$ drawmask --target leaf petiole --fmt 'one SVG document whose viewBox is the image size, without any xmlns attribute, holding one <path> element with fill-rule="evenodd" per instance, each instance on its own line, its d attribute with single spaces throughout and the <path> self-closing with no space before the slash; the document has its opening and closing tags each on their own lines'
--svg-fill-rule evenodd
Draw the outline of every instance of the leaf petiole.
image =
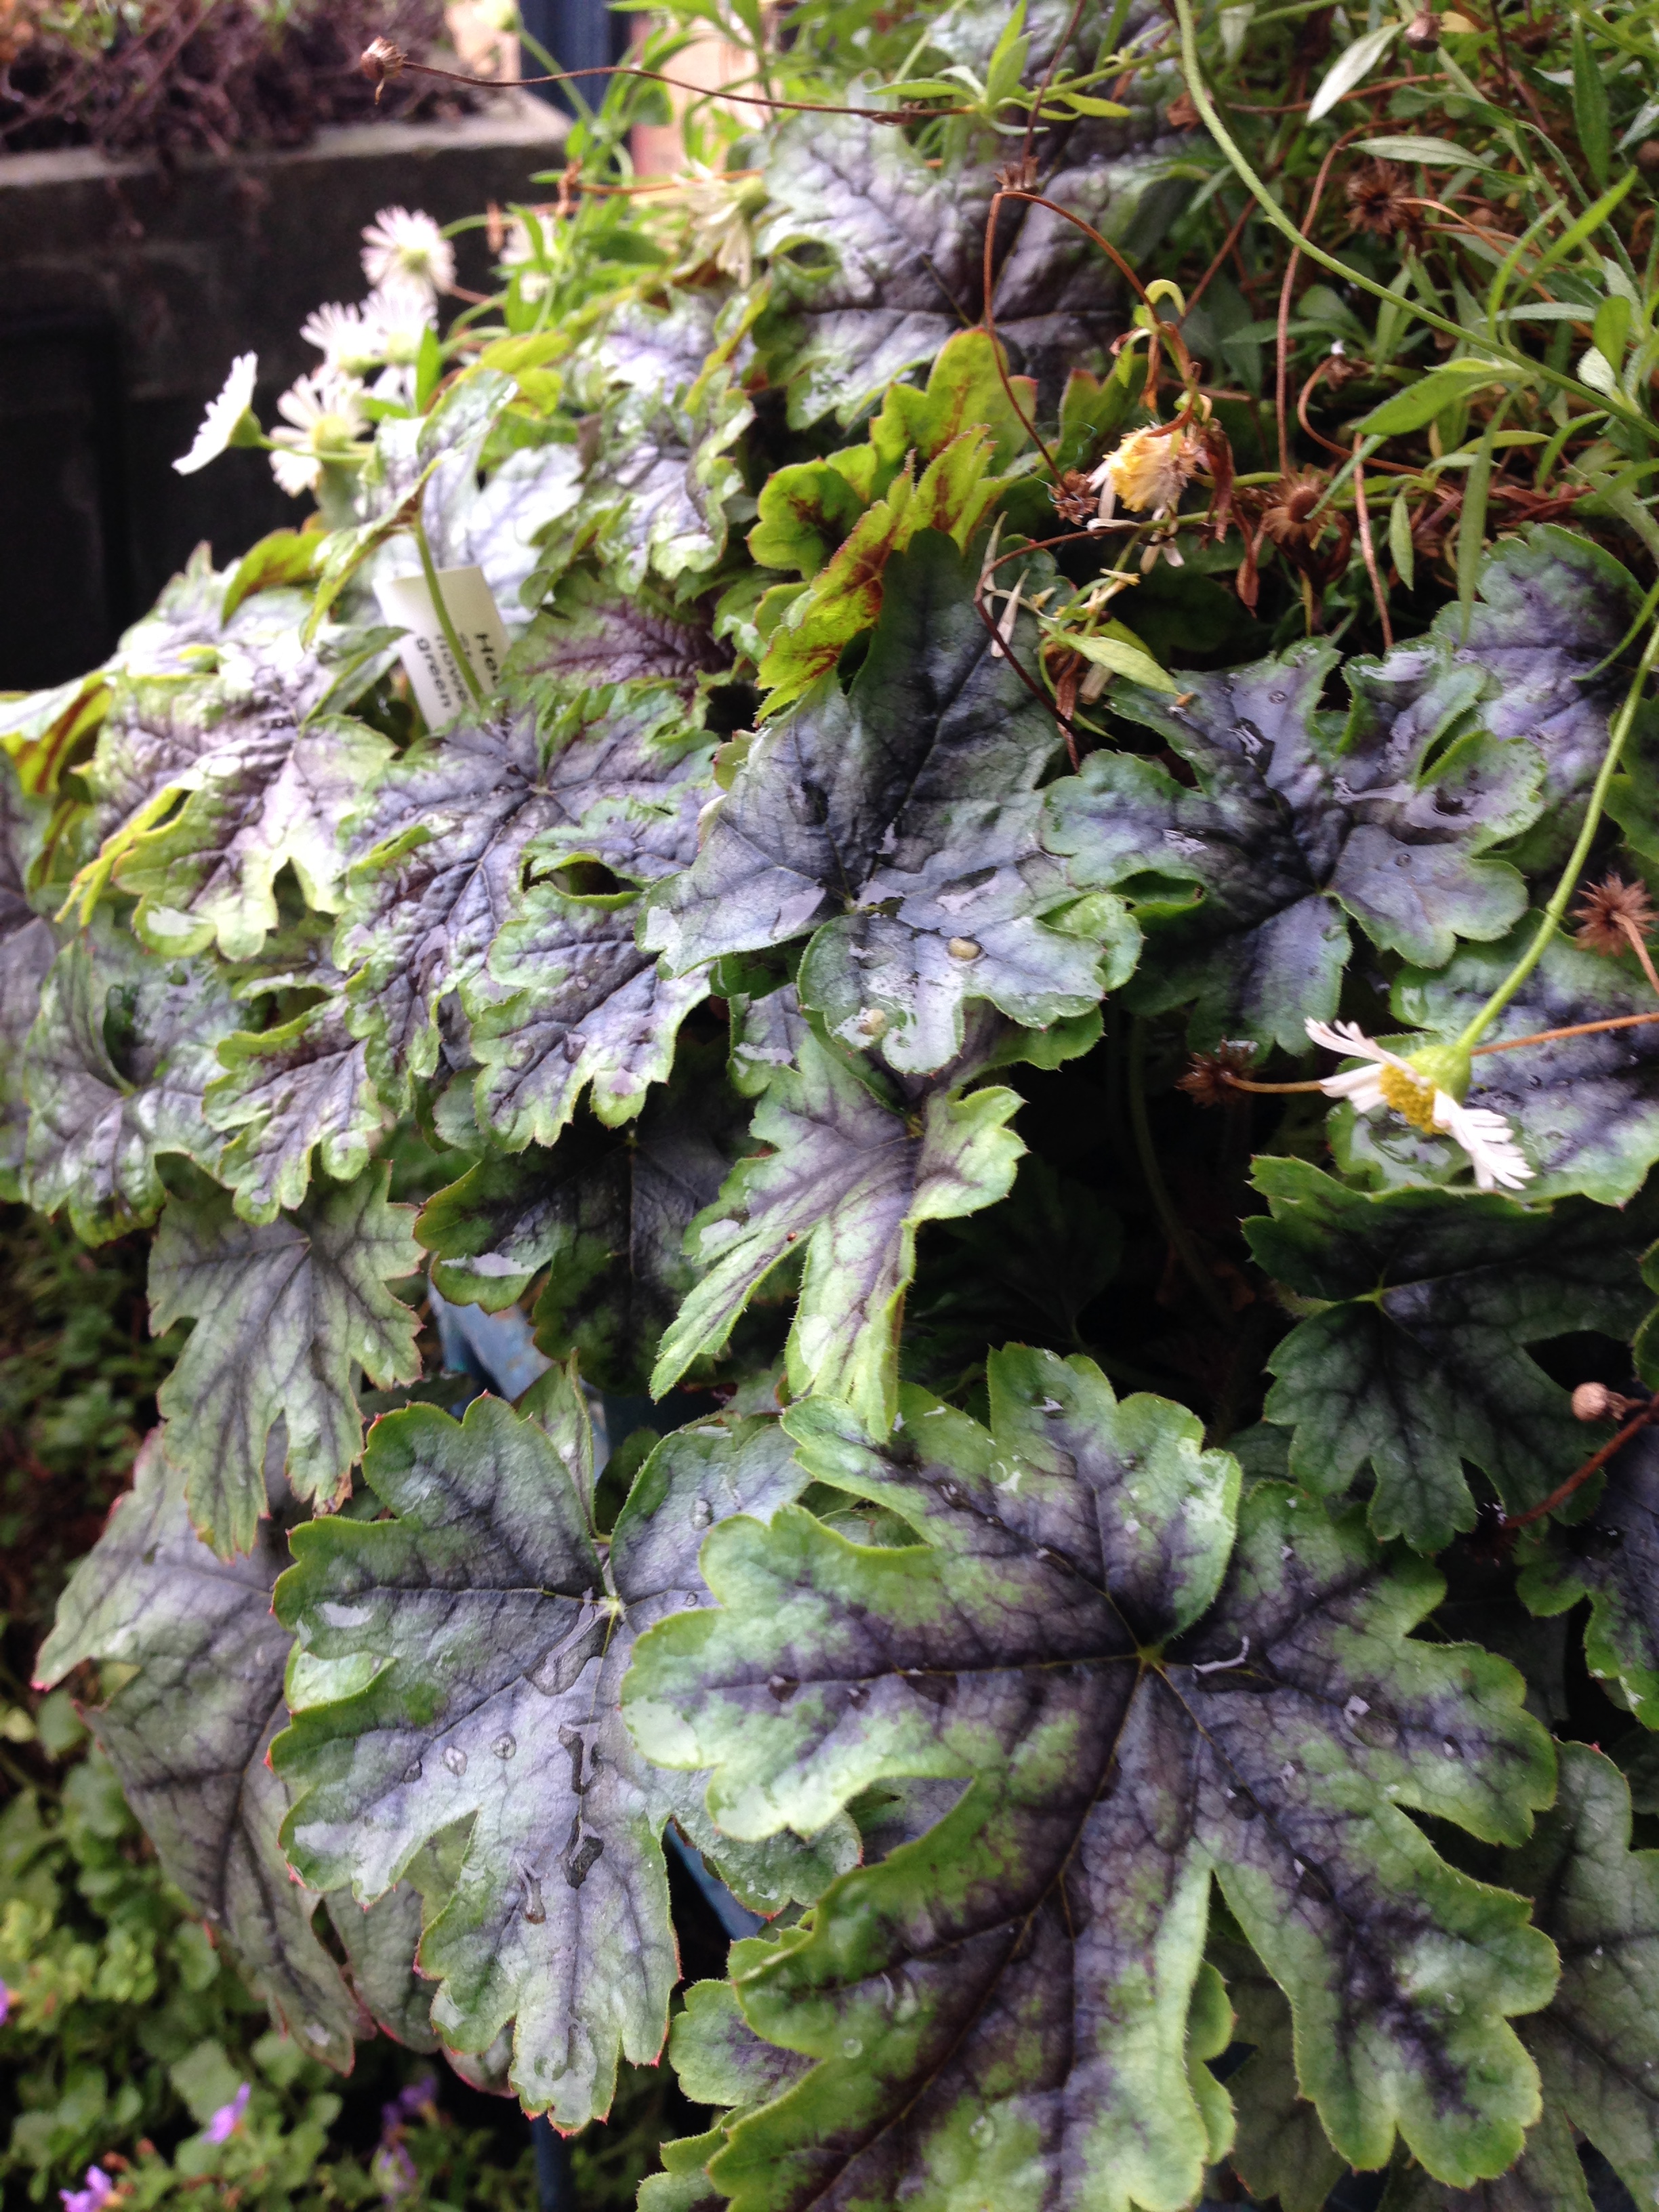
<svg viewBox="0 0 1659 2212">
<path fill-rule="evenodd" d="M 442 590 L 422 519 L 417 511 L 411 524 L 423 575 L 443 637 L 474 704 L 482 707 L 486 696 L 457 631 Z"/>
</svg>

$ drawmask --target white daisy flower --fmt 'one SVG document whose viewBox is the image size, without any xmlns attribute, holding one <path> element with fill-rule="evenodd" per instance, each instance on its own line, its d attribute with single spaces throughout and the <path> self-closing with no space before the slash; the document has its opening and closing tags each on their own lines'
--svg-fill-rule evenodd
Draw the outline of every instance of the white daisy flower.
<svg viewBox="0 0 1659 2212">
<path fill-rule="evenodd" d="M 258 369 L 257 355 L 249 352 L 235 358 L 222 392 L 210 404 L 189 453 L 172 464 L 179 474 L 195 473 L 227 449 L 239 424 L 251 409 Z"/>
<path fill-rule="evenodd" d="M 413 367 L 392 365 L 383 368 L 368 388 L 373 398 L 412 412 L 416 395 L 417 380 Z"/>
<path fill-rule="evenodd" d="M 382 210 L 363 232 L 362 267 L 371 287 L 393 283 L 415 286 L 431 297 L 452 289 L 455 274 L 454 249 L 434 219 L 423 213 L 392 206 Z"/>
<path fill-rule="evenodd" d="M 378 287 L 363 304 L 363 314 L 376 333 L 378 346 L 375 359 L 404 366 L 416 362 L 425 332 L 435 324 L 435 307 L 431 295 L 422 288 L 408 281 L 394 279 Z"/>
<path fill-rule="evenodd" d="M 325 369 L 301 377 L 276 403 L 285 425 L 271 431 L 271 467 L 280 486 L 292 496 L 317 488 L 325 462 L 344 459 L 356 451 L 354 440 L 368 425 L 361 404 L 362 387 L 356 380 L 333 375 Z"/>
<path fill-rule="evenodd" d="M 316 308 L 301 327 L 301 337 L 323 354 L 326 370 L 356 375 L 384 359 L 384 340 L 380 326 L 363 307 L 331 303 Z"/>
<path fill-rule="evenodd" d="M 1534 1176 L 1504 1116 L 1489 1109 L 1465 1107 L 1435 1079 L 1440 1073 L 1451 1073 L 1451 1049 L 1430 1047 L 1409 1060 L 1377 1043 L 1349 1021 L 1330 1024 L 1309 1019 L 1306 1030 L 1312 1042 L 1343 1056 L 1357 1057 L 1370 1064 L 1322 1079 L 1320 1087 L 1328 1097 L 1346 1099 L 1361 1114 L 1385 1105 L 1420 1131 L 1449 1133 L 1470 1158 L 1479 1189 L 1518 1189 Z"/>
</svg>

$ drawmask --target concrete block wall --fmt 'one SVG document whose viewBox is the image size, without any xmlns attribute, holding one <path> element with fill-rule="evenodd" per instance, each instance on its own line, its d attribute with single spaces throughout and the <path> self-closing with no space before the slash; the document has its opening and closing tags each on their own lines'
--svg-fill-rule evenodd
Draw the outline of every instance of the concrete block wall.
<svg viewBox="0 0 1659 2212">
<path fill-rule="evenodd" d="M 190 478 L 172 471 L 236 353 L 258 352 L 261 419 L 271 421 L 276 394 L 319 358 L 297 335 L 306 315 L 321 301 L 362 297 L 360 230 L 387 204 L 423 208 L 442 222 L 483 211 L 488 203 L 548 197 L 533 175 L 558 165 L 566 122 L 555 108 L 525 94 L 506 95 L 483 112 L 451 122 L 364 124 L 326 129 L 302 149 L 191 160 L 169 171 L 79 149 L 0 157 L 0 690 L 56 682 L 97 660 L 204 538 L 222 562 L 306 509 L 277 489 L 263 454 L 234 452 Z M 477 289 L 485 283 L 488 250 L 477 232 L 459 241 L 459 283 Z"/>
</svg>

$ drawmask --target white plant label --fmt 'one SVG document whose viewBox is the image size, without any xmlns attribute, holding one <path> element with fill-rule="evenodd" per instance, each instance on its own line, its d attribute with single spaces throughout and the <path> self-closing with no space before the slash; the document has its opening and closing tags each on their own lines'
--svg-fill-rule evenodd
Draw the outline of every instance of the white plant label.
<svg viewBox="0 0 1659 2212">
<path fill-rule="evenodd" d="M 376 583 L 376 596 L 386 621 L 407 631 L 398 651 L 422 715 L 434 728 L 445 725 L 471 702 L 471 695 L 448 643 L 425 577 L 418 572 Z M 450 621 L 475 676 L 486 691 L 494 690 L 509 642 L 506 627 L 482 569 L 474 565 L 438 570 L 438 580 Z"/>
</svg>

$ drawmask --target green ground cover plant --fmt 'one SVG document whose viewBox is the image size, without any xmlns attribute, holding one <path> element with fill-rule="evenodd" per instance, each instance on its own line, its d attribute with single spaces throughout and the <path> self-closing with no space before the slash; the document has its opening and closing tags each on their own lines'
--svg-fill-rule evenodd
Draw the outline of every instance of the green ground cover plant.
<svg viewBox="0 0 1659 2212">
<path fill-rule="evenodd" d="M 323 360 L 261 426 L 245 356 L 182 468 L 252 445 L 315 513 L 218 568 L 205 550 L 99 671 L 4 708 L 5 1171 L 64 1269 L 76 1237 L 149 1304 L 74 1416 L 119 1498 L 59 1597 L 18 1727 L 98 1748 L 18 1802 L 17 1987 L 44 1990 L 78 1941 L 118 2006 L 158 1975 L 157 2082 L 87 2088 L 46 2071 L 12 2133 L 18 2169 L 98 2207 L 211 2182 L 227 2202 L 506 2202 L 514 2178 L 416 2096 L 428 2056 L 588 2144 L 623 2087 L 633 2131 L 580 2185 L 651 2212 L 1175 2212 L 1207 2202 L 1592 2209 L 1659 2197 L 1658 1447 L 1659 980 L 1648 946 L 1659 866 L 1656 51 L 1646 8 L 1357 15 L 1317 6 L 805 4 L 680 9 L 576 126 L 547 200 L 487 215 L 500 288 L 459 300 L 449 240 L 401 209 L 366 234 L 368 298 L 307 325 Z M 738 94 L 690 112 L 682 174 L 638 178 L 627 150 L 703 23 L 749 54 Z M 341 2147 L 353 2063 L 400 2085 L 378 2149 Z M 717 1877 L 732 1947 L 691 1934 L 687 1869 Z M 74 1868 L 97 1938 L 55 1917 Z M 423 60 L 381 44 L 369 70 L 406 84 Z M 126 1884 L 151 1963 L 126 1964 Z"/>
</svg>

